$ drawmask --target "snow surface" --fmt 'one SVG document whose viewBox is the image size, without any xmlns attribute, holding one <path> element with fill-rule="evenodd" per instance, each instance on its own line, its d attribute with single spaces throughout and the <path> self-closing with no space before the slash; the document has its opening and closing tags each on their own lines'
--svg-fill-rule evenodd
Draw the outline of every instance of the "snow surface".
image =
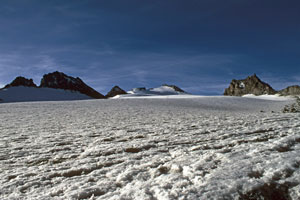
<svg viewBox="0 0 300 200">
<path fill-rule="evenodd" d="M 281 109 L 292 101 L 274 101 L 249 98 L 227 97 L 208 97 L 204 98 L 119 99 L 58 102 L 35 102 L 6 104 L 0 104 L 0 200 L 29 199 L 264 199 L 299 199 L 300 195 L 300 115 L 293 113 L 282 113 Z"/>
<path fill-rule="evenodd" d="M 162 93 L 174 93 L 176 94 L 180 93 L 173 88 L 168 86 L 159 86 L 161 87 L 149 89 L 149 91 L 157 92 Z"/>
<path fill-rule="evenodd" d="M 18 102 L 39 101 L 56 101 L 73 100 L 77 100 L 92 99 L 86 95 L 82 94 L 78 92 L 67 90 L 48 88 L 40 88 L 28 87 L 20 86 L 18 87 L 12 87 L 5 89 L 1 89 L 0 92 L 0 99 L 4 100 L 0 102 Z"/>
<path fill-rule="evenodd" d="M 160 94 L 160 95 L 151 94 L 153 95 L 148 95 L 132 93 L 131 94 L 123 95 L 117 95 L 111 98 L 112 99 L 170 99 L 175 99 L 198 98 L 206 98 L 210 96 L 193 95 L 188 94 L 164 95 Z M 222 96 L 215 96 L 217 98 Z"/>
<path fill-rule="evenodd" d="M 280 96 L 279 94 L 271 95 L 258 95 L 248 94 L 246 95 L 241 96 L 244 97 L 249 98 L 262 99 L 267 100 L 280 101 L 284 101 L 293 99 L 293 97 L 291 96 Z"/>
<path fill-rule="evenodd" d="M 185 93 L 176 91 L 174 88 L 167 86 L 159 86 L 161 87 L 146 89 L 142 88 L 135 88 L 130 91 L 127 91 L 128 94 L 123 95 L 119 95 L 119 96 L 126 97 L 130 97 L 145 96 L 149 96 L 172 95 L 183 95 L 187 93 Z"/>
</svg>

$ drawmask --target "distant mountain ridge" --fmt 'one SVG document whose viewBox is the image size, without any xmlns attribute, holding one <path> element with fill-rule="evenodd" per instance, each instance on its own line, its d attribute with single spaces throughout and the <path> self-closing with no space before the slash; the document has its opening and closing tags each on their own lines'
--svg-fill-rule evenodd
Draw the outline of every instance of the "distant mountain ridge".
<svg viewBox="0 0 300 200">
<path fill-rule="evenodd" d="M 114 86 L 105 96 L 95 90 L 86 84 L 78 77 L 75 78 L 67 75 L 61 72 L 56 71 L 54 72 L 43 75 L 39 87 L 30 79 L 20 76 L 16 77 L 13 81 L 0 90 L 0 102 L 7 102 L 10 98 L 10 102 L 50 100 L 52 101 L 61 100 L 77 100 L 94 98 L 95 99 L 101 99 L 110 98 L 121 95 L 125 97 L 144 96 L 177 95 L 189 94 L 175 85 L 164 84 L 158 87 L 146 89 L 145 87 L 135 88 L 127 92 L 118 86 Z M 287 96 L 290 95 L 300 95 L 300 86 L 294 85 L 278 91 L 274 90 L 269 84 L 262 81 L 255 74 L 244 79 L 239 80 L 233 79 L 228 88 L 225 89 L 224 94 L 226 96 L 241 96 L 249 94 L 260 95 L 269 94 L 267 95 L 276 94 Z M 19 93 L 16 95 L 13 93 Z"/>
<path fill-rule="evenodd" d="M 0 102 L 11 102 L 34 101 L 46 101 L 69 100 L 96 99 L 102 99 L 114 97 L 118 95 L 143 96 L 156 95 L 170 95 L 187 94 L 186 92 L 177 86 L 173 85 L 163 84 L 161 87 L 145 89 L 147 88 L 135 88 L 131 91 L 127 92 L 118 86 L 114 86 L 105 96 L 95 90 L 83 82 L 79 77 L 75 77 L 69 76 L 61 72 L 56 71 L 54 72 L 43 75 L 43 76 L 38 87 L 32 80 L 21 76 L 16 77 L 11 83 L 6 85 L 4 88 L 0 89 Z"/>
<path fill-rule="evenodd" d="M 37 87 L 37 86 L 33 81 L 33 79 L 28 79 L 24 77 L 20 76 L 18 77 L 16 77 L 11 83 L 6 85 L 4 88 L 15 87 L 19 86 L 32 87 Z"/>
<path fill-rule="evenodd" d="M 254 74 L 255 75 L 249 76 L 246 79 L 238 80 L 233 79 L 230 84 L 228 88 L 225 89 L 224 94 L 226 96 L 240 96 L 248 94 L 260 95 L 267 94 L 275 94 L 276 92 L 270 85 L 262 81 Z"/>
<path fill-rule="evenodd" d="M 226 96 L 242 96 L 248 94 L 259 95 L 263 95 L 265 94 L 270 95 L 277 94 L 286 96 L 291 95 L 300 95 L 300 86 L 294 85 L 296 86 L 290 86 L 282 90 L 278 91 L 272 88 L 269 84 L 262 81 L 258 78 L 256 74 L 251 75 L 253 76 L 248 76 L 247 78 L 239 80 L 233 79 L 230 84 L 228 88 L 225 89 L 224 94 Z"/>
<path fill-rule="evenodd" d="M 177 92 L 183 93 L 187 93 L 185 91 L 178 87 L 179 86 L 173 85 L 164 84 L 161 86 L 164 86 L 172 88 Z"/>
<path fill-rule="evenodd" d="M 113 97 L 117 95 L 123 95 L 128 93 L 122 89 L 118 86 L 114 86 L 107 94 L 105 97 L 108 98 Z"/>
<path fill-rule="evenodd" d="M 279 94 L 287 96 L 285 95 L 300 95 L 300 86 L 298 85 L 292 85 L 294 86 L 290 86 L 286 88 L 279 91 Z"/>
<path fill-rule="evenodd" d="M 56 71 L 56 72 L 51 73 L 44 75 L 41 81 L 40 87 L 44 87 L 58 89 L 77 91 L 88 96 L 93 97 L 91 98 L 102 99 L 106 97 L 95 90 L 84 83 L 79 77 L 75 78 L 67 75 L 61 72 Z"/>
<path fill-rule="evenodd" d="M 126 92 L 129 94 L 127 95 L 123 95 L 127 97 L 138 96 L 147 96 L 164 95 L 174 95 L 187 94 L 185 91 L 178 87 L 174 85 L 163 84 L 162 86 L 155 88 L 151 88 L 147 89 L 144 87 L 136 88 L 131 89 L 133 90 Z"/>
<path fill-rule="evenodd" d="M 80 100 L 96 98 L 97 99 L 103 99 L 106 97 L 87 85 L 79 78 L 75 78 L 67 75 L 61 72 L 56 71 L 56 72 L 45 74 L 41 80 L 40 86 L 38 86 L 34 83 L 32 79 L 28 79 L 20 76 L 15 78 L 11 83 L 6 85 L 4 88 L 0 89 L 0 96 L 1 102 L 12 102 L 35 101 L 52 101 L 75 100 Z"/>
</svg>

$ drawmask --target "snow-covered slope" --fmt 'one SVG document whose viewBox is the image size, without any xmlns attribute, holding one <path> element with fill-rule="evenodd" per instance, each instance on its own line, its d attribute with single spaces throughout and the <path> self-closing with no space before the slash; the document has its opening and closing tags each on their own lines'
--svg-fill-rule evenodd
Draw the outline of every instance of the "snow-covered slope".
<svg viewBox="0 0 300 200">
<path fill-rule="evenodd" d="M 0 99 L 4 100 L 0 102 L 16 102 L 37 101 L 52 101 L 71 100 L 76 100 L 91 99 L 91 97 L 85 95 L 78 92 L 74 92 L 72 91 L 59 89 L 45 88 L 40 88 L 28 87 L 21 86 L 17 87 L 12 87 L 0 90 Z"/>
<path fill-rule="evenodd" d="M 184 95 L 188 94 L 184 92 L 184 91 L 177 87 L 172 85 L 162 85 L 162 86 L 155 88 L 148 88 L 150 89 L 142 88 L 135 88 L 130 91 L 126 92 L 129 93 L 124 95 L 119 95 L 113 98 L 118 98 L 121 96 L 122 98 L 131 97 L 146 96 L 150 96 L 175 95 Z"/>
<path fill-rule="evenodd" d="M 28 199 L 184 199 L 287 199 L 298 200 L 300 196 L 300 115 L 280 112 L 284 105 L 292 102 L 286 101 L 275 101 L 246 98 L 228 97 L 209 97 L 205 98 L 157 99 L 121 99 L 100 101 L 96 100 L 64 102 L 44 102 L 5 104 L 0 104 L 0 200 Z"/>
<path fill-rule="evenodd" d="M 272 95 L 258 95 L 249 94 L 241 96 L 245 98 L 250 98 L 259 99 L 266 100 L 281 101 L 291 100 L 294 98 L 291 96 L 282 96 L 278 94 Z"/>
</svg>

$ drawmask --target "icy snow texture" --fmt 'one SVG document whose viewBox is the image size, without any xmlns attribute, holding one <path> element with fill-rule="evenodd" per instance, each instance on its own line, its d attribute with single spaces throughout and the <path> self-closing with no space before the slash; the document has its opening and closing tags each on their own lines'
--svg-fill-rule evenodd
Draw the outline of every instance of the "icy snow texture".
<svg viewBox="0 0 300 200">
<path fill-rule="evenodd" d="M 165 99 L 123 99 L 56 102 L 40 102 L 0 104 L 0 200 L 29 199 L 258 199 L 263 197 L 267 199 L 300 199 L 300 135 L 299 114 L 279 112 L 290 101 L 269 101 L 249 98 L 227 97 L 205 97 L 207 98 Z"/>
<path fill-rule="evenodd" d="M 92 98 L 88 96 L 75 91 L 66 90 L 49 88 L 40 88 L 28 87 L 20 86 L 18 87 L 12 87 L 5 89 L 1 89 L 0 92 L 0 99 L 3 99 L 3 102 L 18 102 L 39 101 L 54 101 L 73 100 L 79 100 L 90 99 Z"/>
</svg>

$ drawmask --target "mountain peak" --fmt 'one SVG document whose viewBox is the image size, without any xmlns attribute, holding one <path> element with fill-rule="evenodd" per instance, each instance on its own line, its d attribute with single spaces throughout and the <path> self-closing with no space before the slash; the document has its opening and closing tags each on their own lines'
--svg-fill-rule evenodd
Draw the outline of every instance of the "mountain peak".
<svg viewBox="0 0 300 200">
<path fill-rule="evenodd" d="M 270 85 L 260 80 L 256 74 L 249 76 L 246 79 L 238 80 L 233 79 L 230 84 L 228 88 L 225 89 L 224 94 L 224 95 L 231 96 L 240 96 L 248 94 L 260 95 L 267 94 L 275 94 L 276 92 Z"/>
<path fill-rule="evenodd" d="M 68 90 L 77 91 L 83 94 L 85 94 L 93 98 L 102 99 L 100 98 L 105 98 L 104 96 L 87 85 L 79 78 L 75 78 L 71 76 L 69 76 L 61 72 L 55 71 L 55 72 L 47 74 L 44 75 L 41 81 L 40 87 L 45 87 L 59 89 L 63 89 Z"/>
<path fill-rule="evenodd" d="M 11 83 L 6 85 L 5 88 L 14 87 L 22 86 L 29 87 L 37 87 L 37 86 L 33 81 L 33 79 L 28 79 L 24 77 L 20 76 L 19 76 L 15 78 Z"/>
<path fill-rule="evenodd" d="M 114 86 L 107 94 L 106 96 L 107 98 L 117 96 L 115 95 L 120 95 L 127 94 L 127 92 L 122 89 L 118 86 Z"/>
</svg>

